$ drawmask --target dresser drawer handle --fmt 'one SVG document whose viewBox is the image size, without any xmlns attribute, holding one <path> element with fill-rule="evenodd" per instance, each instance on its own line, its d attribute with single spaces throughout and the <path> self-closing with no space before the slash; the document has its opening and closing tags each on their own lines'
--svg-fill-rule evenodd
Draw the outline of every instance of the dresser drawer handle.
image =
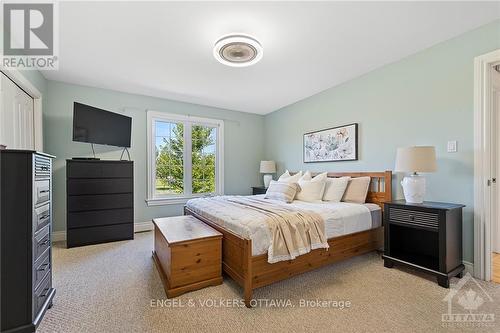
<svg viewBox="0 0 500 333">
<path fill-rule="evenodd" d="M 49 167 L 47 166 L 41 166 L 41 170 L 48 171 L 49 169 Z"/>
<path fill-rule="evenodd" d="M 41 293 L 39 297 L 42 298 L 42 297 L 46 297 L 48 294 L 48 290 L 49 292 L 50 288 L 45 288 L 42 293 Z"/>
<path fill-rule="evenodd" d="M 42 265 L 36 270 L 40 272 L 47 270 L 46 269 L 49 265 L 49 263 L 46 263 Z"/>
<path fill-rule="evenodd" d="M 40 193 L 49 193 L 50 190 L 46 189 L 48 190 L 42 190 L 38 192 Z"/>
</svg>

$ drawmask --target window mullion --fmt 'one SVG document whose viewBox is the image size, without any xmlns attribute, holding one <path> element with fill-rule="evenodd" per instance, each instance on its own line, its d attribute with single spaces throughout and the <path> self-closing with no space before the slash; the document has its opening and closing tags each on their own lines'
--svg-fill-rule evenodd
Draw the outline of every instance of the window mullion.
<svg viewBox="0 0 500 333">
<path fill-rule="evenodd" d="M 184 124 L 184 193 L 187 197 L 192 195 L 192 135 L 192 125 L 189 121 Z"/>
<path fill-rule="evenodd" d="M 152 117 L 149 125 L 150 127 L 150 143 L 149 141 L 151 157 L 150 158 L 150 180 L 149 197 L 154 198 L 156 195 L 156 190 L 155 192 L 156 184 L 156 146 L 155 142 L 156 134 L 156 120 Z"/>
</svg>

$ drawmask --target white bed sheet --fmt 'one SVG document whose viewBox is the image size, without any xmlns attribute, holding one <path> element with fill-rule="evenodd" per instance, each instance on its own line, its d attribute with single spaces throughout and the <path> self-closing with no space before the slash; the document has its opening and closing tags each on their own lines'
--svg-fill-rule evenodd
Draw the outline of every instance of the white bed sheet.
<svg viewBox="0 0 500 333">
<path fill-rule="evenodd" d="M 381 208 L 376 204 L 369 203 L 361 204 L 340 202 L 338 203 L 333 203 L 322 201 L 314 202 L 314 203 L 295 200 L 295 201 L 290 204 L 300 208 L 313 210 L 319 213 L 325 219 L 325 234 L 328 239 L 371 229 L 379 227 L 381 224 L 381 219 L 377 218 L 381 213 Z M 360 212 L 354 216 L 346 216 L 345 214 L 348 212 L 347 207 L 354 207 L 352 206 L 367 207 L 364 213 Z M 353 214 L 350 210 L 349 214 Z"/>
<path fill-rule="evenodd" d="M 361 204 L 340 202 L 336 203 L 321 201 L 311 203 L 296 200 L 289 204 L 285 204 L 299 208 L 312 210 L 321 215 L 325 222 L 325 233 L 327 238 L 337 237 L 378 227 L 381 225 L 381 210 L 379 206 L 375 204 Z M 252 254 L 257 255 L 266 254 L 270 245 L 270 234 L 264 222 L 259 223 L 251 219 L 251 216 L 240 216 L 236 213 L 232 214 L 214 209 L 209 200 L 199 199 L 188 200 L 187 206 L 204 217 L 210 218 L 213 221 L 220 224 L 239 235 L 243 237 L 249 237 L 252 241 Z M 284 205 L 281 201 L 269 200 L 279 205 Z M 265 195 L 259 195 L 255 197 L 262 197 Z"/>
</svg>

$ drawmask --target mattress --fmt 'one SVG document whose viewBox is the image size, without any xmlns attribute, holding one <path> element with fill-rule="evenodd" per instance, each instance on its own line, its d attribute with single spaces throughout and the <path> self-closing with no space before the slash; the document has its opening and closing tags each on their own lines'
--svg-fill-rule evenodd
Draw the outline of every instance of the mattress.
<svg viewBox="0 0 500 333">
<path fill-rule="evenodd" d="M 381 214 L 381 210 L 378 205 L 369 203 L 365 204 L 347 203 L 343 202 L 335 203 L 321 201 L 315 202 L 305 202 L 296 200 L 289 204 L 284 203 L 280 201 L 269 200 L 277 205 L 287 205 L 302 209 L 311 210 L 319 214 L 325 220 L 325 234 L 327 238 L 332 238 L 380 227 L 382 222 Z M 188 201 L 187 207 L 196 213 L 214 222 L 244 238 L 250 238 L 252 241 L 252 254 L 257 255 L 266 254 L 271 242 L 271 237 L 265 221 L 261 221 L 253 216 L 251 211 L 237 210 L 233 209 L 229 210 L 223 208 L 223 197 L 193 199 Z M 262 197 L 265 195 L 259 195 L 255 197 Z"/>
</svg>

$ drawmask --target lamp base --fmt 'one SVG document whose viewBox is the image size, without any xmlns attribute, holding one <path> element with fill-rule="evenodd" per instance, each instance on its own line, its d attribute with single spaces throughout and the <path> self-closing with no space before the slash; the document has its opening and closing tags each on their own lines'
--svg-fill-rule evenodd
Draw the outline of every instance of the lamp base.
<svg viewBox="0 0 500 333">
<path fill-rule="evenodd" d="M 406 202 L 411 203 L 415 203 L 419 204 L 423 203 L 426 189 L 426 182 L 424 177 L 419 175 L 415 173 L 410 176 L 405 176 L 401 182 L 402 187 Z"/>
<path fill-rule="evenodd" d="M 268 188 L 272 179 L 272 175 L 270 174 L 266 174 L 263 176 L 264 186 L 266 188 Z"/>
</svg>

